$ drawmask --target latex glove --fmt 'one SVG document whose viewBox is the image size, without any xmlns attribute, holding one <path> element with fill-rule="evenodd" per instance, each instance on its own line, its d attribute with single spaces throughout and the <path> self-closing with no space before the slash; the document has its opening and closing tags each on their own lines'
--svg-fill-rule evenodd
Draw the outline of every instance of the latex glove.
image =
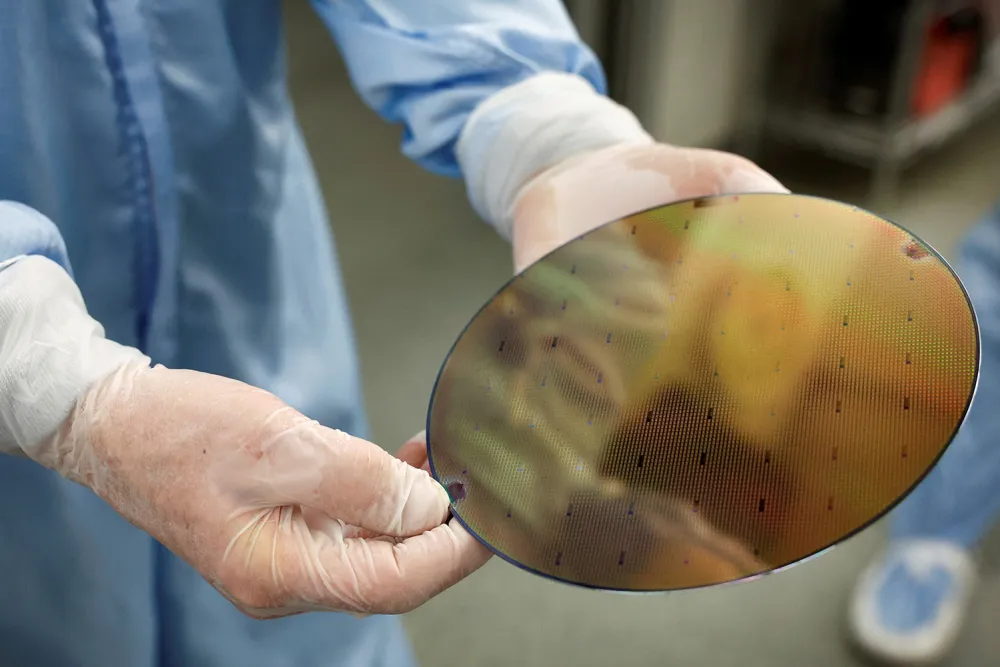
<svg viewBox="0 0 1000 667">
<path fill-rule="evenodd" d="M 131 364 L 99 383 L 81 400 L 52 445 L 57 469 L 71 479 L 88 485 L 133 524 L 139 526 L 190 563 L 235 604 L 252 616 L 263 617 L 310 610 L 339 610 L 360 613 L 401 613 L 412 609 L 483 565 L 488 555 L 456 522 L 445 523 L 450 502 L 446 493 L 426 472 L 394 458 L 373 444 L 312 422 L 267 392 L 219 376 Z"/>
<path fill-rule="evenodd" d="M 518 193 L 513 205 L 513 245 L 515 266 L 518 272 L 554 249 L 600 225 L 644 210 L 678 201 L 711 195 L 765 192 L 789 192 L 776 179 L 745 158 L 729 153 L 707 149 L 685 148 L 659 143 L 626 143 L 576 155 L 534 177 Z"/>
<path fill-rule="evenodd" d="M 480 567 L 489 558 L 485 550 L 455 522 L 446 523 L 450 504 L 445 490 L 424 471 L 395 458 L 375 445 L 311 421 L 268 392 L 229 379 L 196 372 L 154 367 L 140 353 L 104 340 L 100 326 L 87 316 L 78 289 L 61 267 L 43 258 L 31 256 L 0 272 L 17 312 L 5 310 L 0 362 L 6 381 L 14 373 L 23 380 L 6 387 L 2 415 L 5 438 L 11 438 L 33 459 L 90 488 L 126 518 L 189 563 L 245 613 L 259 618 L 313 610 L 342 610 L 360 614 L 407 612 Z M 87 386 L 53 435 L 37 439 L 46 429 L 37 416 L 56 413 L 43 407 L 59 404 L 75 386 Z M 109 370 L 95 382 L 84 384 L 86 377 Z M 76 378 L 67 385 L 57 379 Z"/>
</svg>

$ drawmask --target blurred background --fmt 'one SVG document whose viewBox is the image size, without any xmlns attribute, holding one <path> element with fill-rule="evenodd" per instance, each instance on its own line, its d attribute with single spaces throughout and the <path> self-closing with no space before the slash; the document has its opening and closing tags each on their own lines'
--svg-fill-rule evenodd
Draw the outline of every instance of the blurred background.
<svg viewBox="0 0 1000 667">
<path fill-rule="evenodd" d="M 951 258 L 961 235 L 1000 198 L 1000 0 L 565 0 L 582 34 L 606 63 L 614 98 L 633 109 L 659 141 L 732 150 L 752 157 L 794 191 L 826 196 L 869 207 L 910 229 Z M 292 86 L 300 120 L 324 188 L 353 311 L 375 441 L 391 449 L 423 428 L 432 384 L 444 355 L 469 318 L 511 275 L 510 249 L 471 212 L 461 183 L 430 176 L 398 154 L 399 130 L 384 124 L 357 100 L 331 39 L 305 2 L 286 2 Z M 760 581 L 712 590 L 653 596 L 630 596 L 583 591 L 528 575 L 495 559 L 483 571 L 405 618 L 420 658 L 427 667 L 666 665 L 838 667 L 866 664 L 843 639 L 844 606 L 855 576 L 879 547 L 882 531 L 878 525 L 826 555 Z M 958 649 L 947 665 L 973 667 L 1000 664 L 1000 533 L 983 548 L 984 578 Z"/>
</svg>

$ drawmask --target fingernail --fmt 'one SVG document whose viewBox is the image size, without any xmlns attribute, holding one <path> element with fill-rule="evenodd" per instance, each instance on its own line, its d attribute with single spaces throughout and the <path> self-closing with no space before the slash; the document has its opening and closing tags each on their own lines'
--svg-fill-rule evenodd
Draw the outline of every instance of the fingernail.
<svg viewBox="0 0 1000 667">
<path fill-rule="evenodd" d="M 420 470 L 410 468 L 410 474 L 420 476 L 412 483 L 411 490 L 402 518 L 404 533 L 411 533 L 415 530 L 424 530 L 440 524 L 448 514 L 451 500 L 446 489 L 428 474 Z"/>
</svg>

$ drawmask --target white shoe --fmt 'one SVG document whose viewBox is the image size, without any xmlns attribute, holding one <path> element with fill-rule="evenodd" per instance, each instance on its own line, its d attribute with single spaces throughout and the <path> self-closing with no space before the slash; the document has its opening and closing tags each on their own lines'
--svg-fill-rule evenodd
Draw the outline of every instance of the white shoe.
<svg viewBox="0 0 1000 667">
<path fill-rule="evenodd" d="M 917 540 L 893 544 L 883 557 L 868 567 L 859 580 L 852 599 L 849 619 L 850 629 L 856 642 L 873 657 L 903 665 L 921 665 L 936 662 L 944 658 L 953 646 L 961 630 L 976 579 L 976 568 L 971 554 L 965 549 L 951 542 L 934 540 Z"/>
</svg>

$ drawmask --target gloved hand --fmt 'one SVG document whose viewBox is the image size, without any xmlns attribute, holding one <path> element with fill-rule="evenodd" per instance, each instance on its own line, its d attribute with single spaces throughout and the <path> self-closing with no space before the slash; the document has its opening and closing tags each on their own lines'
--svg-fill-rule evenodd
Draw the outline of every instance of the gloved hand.
<svg viewBox="0 0 1000 667">
<path fill-rule="evenodd" d="M 50 446 L 56 468 L 72 480 L 88 485 L 120 513 L 190 563 L 237 606 L 252 616 L 263 617 L 312 610 L 335 610 L 362 613 L 399 613 L 411 610 L 481 566 L 489 556 L 456 522 L 446 523 L 449 500 L 446 491 L 424 471 L 394 458 L 373 444 L 311 421 L 267 392 L 222 377 L 130 363 L 99 383 L 81 400 Z"/>
<path fill-rule="evenodd" d="M 44 257 L 27 257 L 0 272 L 0 281 L 10 289 L 32 290 L 32 298 L 12 293 L 8 302 L 26 312 L 4 313 L 0 369 L 20 379 L 5 391 L 0 409 L 4 446 L 12 439 L 29 457 L 90 488 L 127 519 L 188 562 L 244 612 L 255 617 L 271 617 L 312 610 L 340 610 L 359 614 L 407 612 L 483 565 L 489 554 L 455 522 L 446 522 L 450 502 L 444 489 L 419 467 L 422 439 L 410 443 L 404 452 L 418 467 L 392 457 L 376 445 L 314 423 L 269 393 L 230 379 L 195 372 L 154 367 L 140 353 L 105 340 L 100 326 L 88 317 L 78 290 L 64 270 Z M 31 404 L 57 405 L 74 405 L 55 433 L 41 421 Z M 90 387 L 77 397 L 64 390 L 77 386 Z"/>
<path fill-rule="evenodd" d="M 556 248 L 602 224 L 655 207 L 678 201 L 713 195 L 764 192 L 784 193 L 789 191 L 772 176 L 745 158 L 729 153 L 707 149 L 685 148 L 660 143 L 643 141 L 619 144 L 575 155 L 542 172 L 527 182 L 514 198 L 512 225 L 515 267 L 520 271 Z"/>
</svg>

